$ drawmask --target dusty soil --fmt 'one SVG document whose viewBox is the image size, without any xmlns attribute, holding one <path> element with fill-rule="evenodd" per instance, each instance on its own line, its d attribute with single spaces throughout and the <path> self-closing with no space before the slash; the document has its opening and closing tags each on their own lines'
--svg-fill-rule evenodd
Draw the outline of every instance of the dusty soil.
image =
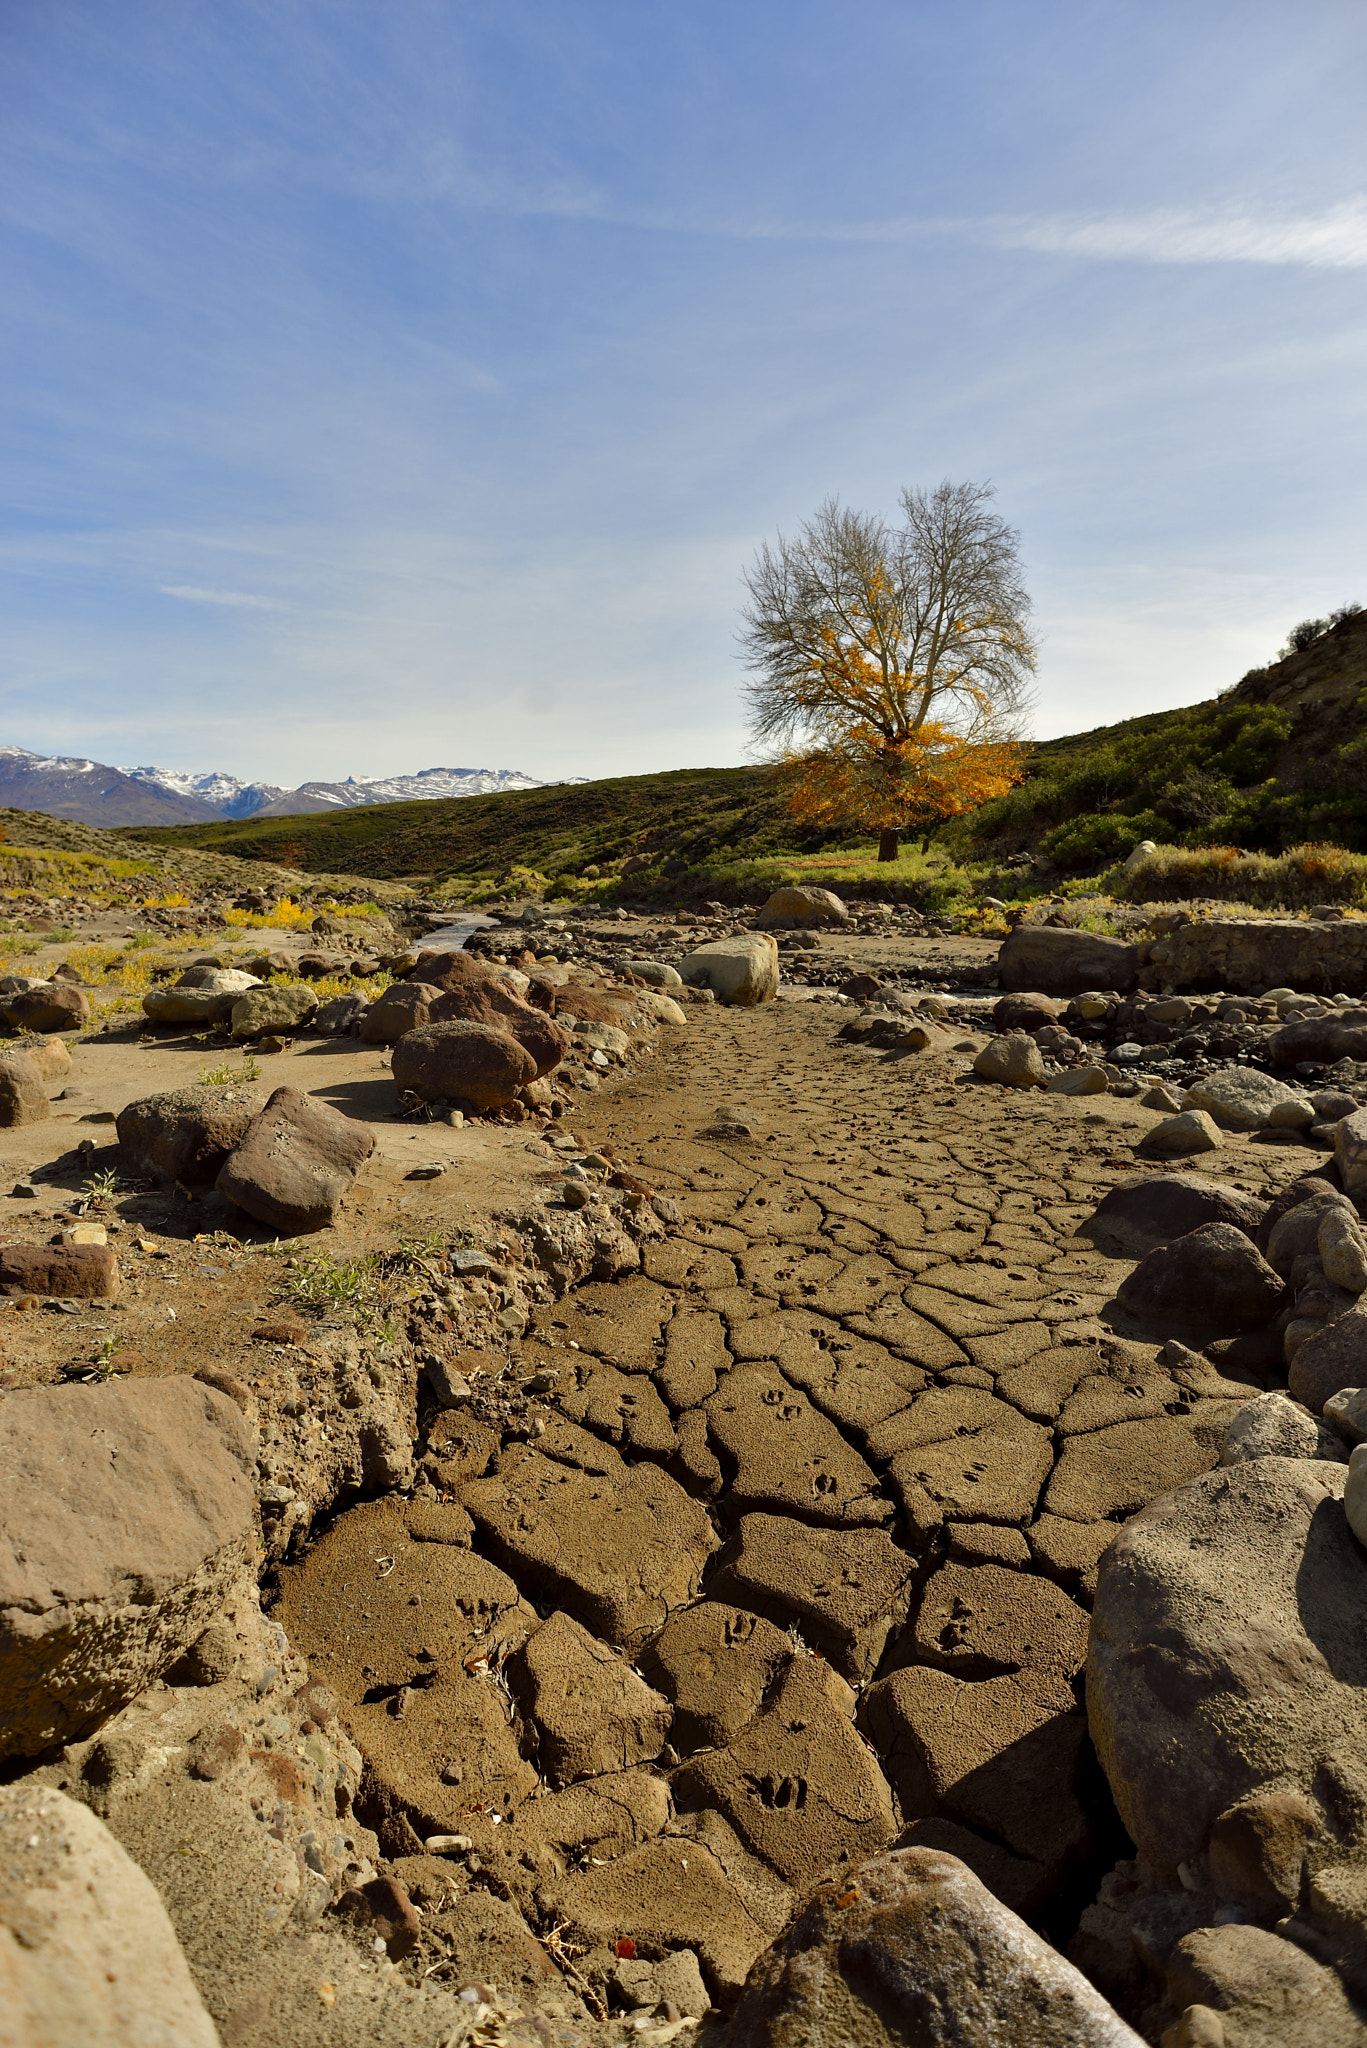
<svg viewBox="0 0 1367 2048">
<path fill-rule="evenodd" d="M 339 1259 L 417 1238 L 508 1253 L 509 1220 L 561 1199 L 551 1136 L 572 1133 L 653 1191 L 665 1229 L 643 1237 L 639 1270 L 560 1293 L 503 1271 L 473 1284 L 465 1309 L 415 1288 L 400 1298 L 393 1377 L 413 1403 L 418 1361 L 483 1345 L 489 1373 L 465 1404 L 440 1412 L 424 1394 L 407 1410 L 414 1463 L 357 1504 L 276 1544 L 266 1587 L 271 1616 L 340 1703 L 340 1723 L 363 1759 L 356 1813 L 423 1916 L 413 1954 L 383 1967 L 409 1986 L 483 1982 L 580 2028 L 610 2008 L 688 2007 L 689 1985 L 724 2005 L 809 1884 L 899 1838 L 952 1849 L 1008 1902 L 1060 1940 L 1126 1844 L 1086 1737 L 1081 1674 L 1096 1560 L 1118 1526 L 1150 1498 L 1212 1464 L 1234 1406 L 1282 1374 L 1252 1343 L 1194 1356 L 1119 1314 L 1113 1296 L 1132 1265 L 1090 1242 L 1085 1223 L 1157 1117 L 1128 1100 L 1010 1093 L 973 1080 L 964 1061 L 839 1044 L 836 1006 L 791 998 L 751 1011 L 690 1008 L 688 1029 L 660 1031 L 554 1125 L 405 1124 L 379 1050 L 305 1038 L 261 1067 L 375 1124 L 380 1146 L 340 1224 L 317 1241 Z M 104 1366 L 137 1374 L 220 1368 L 246 1384 L 265 1414 L 300 1405 L 311 1355 L 376 1356 L 338 1309 L 281 1309 L 291 1270 L 218 1199 L 136 1188 L 81 1211 L 90 1175 L 119 1162 L 110 1124 L 77 1121 L 193 1079 L 217 1052 L 131 1032 L 80 1041 L 63 1120 L 0 1134 L 0 1188 L 37 1175 L 37 1200 L 0 1194 L 6 1238 L 45 1239 L 81 1212 L 107 1220 L 127 1276 L 121 1301 L 0 1313 L 8 1383 L 43 1384 L 123 1343 Z M 229 2007 L 214 1946 L 230 1937 L 182 1902 L 173 1907 L 192 1966 L 236 2048 L 373 2039 L 373 2004 L 320 2006 L 286 1988 Z M 987 978 L 981 941 L 841 938 L 848 965 L 935 986 Z M 1265 1196 L 1317 1163 L 1319 1153 L 1234 1139 L 1188 1168 Z M 448 1168 L 431 1182 L 403 1178 L 428 1160 Z"/>
</svg>

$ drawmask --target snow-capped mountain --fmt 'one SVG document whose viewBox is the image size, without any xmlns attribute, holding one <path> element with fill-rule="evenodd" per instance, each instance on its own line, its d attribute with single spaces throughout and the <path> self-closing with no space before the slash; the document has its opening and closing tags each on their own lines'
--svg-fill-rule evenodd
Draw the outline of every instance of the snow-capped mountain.
<svg viewBox="0 0 1367 2048">
<path fill-rule="evenodd" d="M 432 800 L 536 788 L 546 785 L 517 771 L 434 767 L 408 776 L 371 779 L 350 778 L 339 782 L 311 781 L 291 791 L 282 791 L 261 807 L 261 815 L 286 815 L 409 800 Z"/>
<path fill-rule="evenodd" d="M 225 773 L 192 773 L 147 765 L 119 768 L 80 757 L 48 757 L 14 746 L 0 746 L 0 806 L 32 810 L 103 826 L 197 823 L 226 818 L 274 817 L 409 800 L 435 800 L 548 786 L 518 771 L 435 767 L 406 776 L 307 782 L 292 790 L 265 783 L 248 783 Z"/>
<path fill-rule="evenodd" d="M 259 783 L 245 783 L 235 777 L 221 773 L 198 774 L 168 770 L 152 766 L 128 766 L 119 771 L 134 781 L 207 805 L 214 816 L 240 818 L 254 815 L 286 792 L 282 786 Z"/>
</svg>

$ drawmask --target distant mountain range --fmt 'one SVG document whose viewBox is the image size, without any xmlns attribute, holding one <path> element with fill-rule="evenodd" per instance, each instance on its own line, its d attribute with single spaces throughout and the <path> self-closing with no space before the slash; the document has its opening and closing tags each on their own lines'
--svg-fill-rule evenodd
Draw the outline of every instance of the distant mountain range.
<svg viewBox="0 0 1367 2048">
<path fill-rule="evenodd" d="M 264 783 L 247 783 L 224 773 L 193 774 L 151 766 L 117 767 L 78 757 L 48 757 L 13 746 L 0 746 L 0 807 L 27 809 L 104 827 L 210 822 L 214 819 L 293 815 L 408 800 L 435 800 L 549 786 L 517 771 L 434 767 L 406 776 L 307 782 L 292 790 Z"/>
</svg>

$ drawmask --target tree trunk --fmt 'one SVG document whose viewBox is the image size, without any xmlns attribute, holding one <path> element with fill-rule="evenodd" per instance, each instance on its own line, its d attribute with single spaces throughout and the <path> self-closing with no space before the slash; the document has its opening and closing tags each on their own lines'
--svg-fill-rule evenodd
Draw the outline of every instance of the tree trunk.
<svg viewBox="0 0 1367 2048">
<path fill-rule="evenodd" d="M 877 860 L 881 863 L 896 861 L 899 855 L 900 835 L 897 830 L 884 828 L 880 830 Z"/>
</svg>

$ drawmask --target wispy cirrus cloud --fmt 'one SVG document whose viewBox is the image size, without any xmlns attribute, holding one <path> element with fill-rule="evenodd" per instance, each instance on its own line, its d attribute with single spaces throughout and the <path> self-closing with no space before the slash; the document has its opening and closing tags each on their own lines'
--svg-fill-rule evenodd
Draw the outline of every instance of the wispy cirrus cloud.
<svg viewBox="0 0 1367 2048">
<path fill-rule="evenodd" d="M 160 593 L 192 604 L 230 608 L 276 612 L 288 610 L 288 606 L 276 601 L 248 593 L 222 590 L 190 585 L 159 586 Z"/>
</svg>

